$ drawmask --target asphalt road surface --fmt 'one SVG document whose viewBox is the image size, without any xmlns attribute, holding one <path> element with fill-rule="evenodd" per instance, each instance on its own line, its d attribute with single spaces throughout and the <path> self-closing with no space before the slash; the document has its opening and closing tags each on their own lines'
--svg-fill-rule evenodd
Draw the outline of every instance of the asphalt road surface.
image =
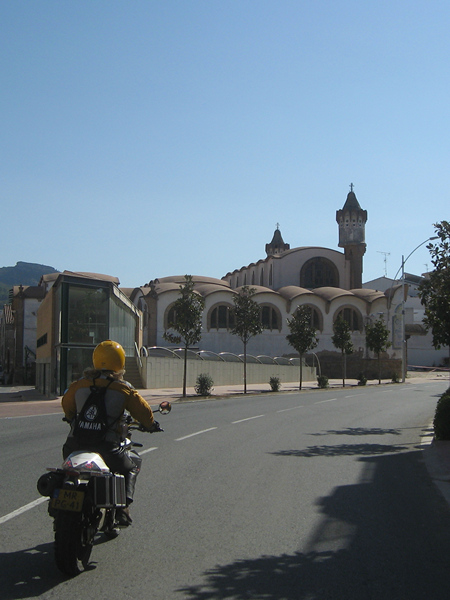
<svg viewBox="0 0 450 600">
<path fill-rule="evenodd" d="M 59 574 L 53 562 L 52 523 L 36 490 L 36 482 L 47 466 L 58 466 L 66 429 L 59 415 L 41 415 L 1 419 L 0 574 L 0 597 L 4 600 L 31 598 L 83 598 L 117 600 L 207 600 L 211 599 L 312 600 L 448 600 L 450 571 L 450 510 L 425 470 L 421 440 L 428 433 L 438 396 L 447 388 L 444 382 L 419 383 L 254 396 L 175 404 L 170 415 L 159 418 L 166 432 L 150 435 L 136 432 L 134 439 L 143 443 L 143 465 L 132 510 L 133 525 L 112 542 L 100 536 L 93 550 L 91 568 L 70 581 Z"/>
</svg>

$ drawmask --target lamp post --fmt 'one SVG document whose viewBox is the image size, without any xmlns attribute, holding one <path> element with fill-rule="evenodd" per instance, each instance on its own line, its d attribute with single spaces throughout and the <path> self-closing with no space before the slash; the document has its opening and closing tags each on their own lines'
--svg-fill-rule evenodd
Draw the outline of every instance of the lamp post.
<svg viewBox="0 0 450 600">
<path fill-rule="evenodd" d="M 404 383 L 406 379 L 407 363 L 407 346 L 405 320 L 405 300 L 406 302 L 405 294 L 406 290 L 405 279 L 405 273 L 404 266 L 407 261 L 416 250 L 428 242 L 433 240 L 438 239 L 439 236 L 433 236 L 420 243 L 417 247 L 412 250 L 406 258 L 406 260 L 402 254 L 402 263 L 400 269 L 398 270 L 394 279 L 395 280 L 401 268 L 402 276 L 402 325 L 401 329 L 402 333 L 402 383 Z"/>
</svg>

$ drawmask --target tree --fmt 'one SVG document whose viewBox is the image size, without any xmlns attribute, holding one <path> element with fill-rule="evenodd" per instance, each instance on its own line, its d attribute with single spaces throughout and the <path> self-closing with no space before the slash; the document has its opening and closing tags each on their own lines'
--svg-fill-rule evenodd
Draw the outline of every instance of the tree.
<svg viewBox="0 0 450 600">
<path fill-rule="evenodd" d="M 183 397 L 186 397 L 187 366 L 187 352 L 189 347 L 199 342 L 201 338 L 201 325 L 204 306 L 204 300 L 198 293 L 194 291 L 194 283 L 191 275 L 185 275 L 185 281 L 184 285 L 180 285 L 180 296 L 175 302 L 173 306 L 173 321 L 168 324 L 170 329 L 174 330 L 176 334 L 166 331 L 162 337 L 171 343 L 180 344 L 182 341 L 184 345 L 184 363 L 183 386 Z"/>
<path fill-rule="evenodd" d="M 249 340 L 263 331 L 263 327 L 261 322 L 260 307 L 253 299 L 257 289 L 247 286 L 243 286 L 237 294 L 233 297 L 234 306 L 231 311 L 234 318 L 234 326 L 230 333 L 238 336 L 244 344 L 244 393 L 247 393 L 247 345 Z"/>
<path fill-rule="evenodd" d="M 425 308 L 424 325 L 432 331 L 433 341 L 433 346 L 438 349 L 442 346 L 450 346 L 450 222 L 442 221 L 434 225 L 439 242 L 427 244 L 427 248 L 430 252 L 434 269 L 419 287 L 419 294 L 422 304 Z"/>
<path fill-rule="evenodd" d="M 367 347 L 377 355 L 378 363 L 379 384 L 381 384 L 381 361 L 380 357 L 381 353 L 386 351 L 390 346 L 391 344 L 388 340 L 389 336 L 389 332 L 384 323 L 384 322 L 381 316 L 375 323 L 371 323 L 366 326 L 366 341 Z"/>
<path fill-rule="evenodd" d="M 343 387 L 345 387 L 346 367 L 346 355 L 353 353 L 353 345 L 351 339 L 351 334 L 349 324 L 341 316 L 336 319 L 333 328 L 334 334 L 331 339 L 334 346 L 342 351 L 342 373 Z"/>
<path fill-rule="evenodd" d="M 292 318 L 287 320 L 288 326 L 291 332 L 286 337 L 289 344 L 299 353 L 300 365 L 300 373 L 299 390 L 302 390 L 302 372 L 303 354 L 317 346 L 318 342 L 315 329 L 311 324 L 311 308 L 306 306 L 298 307 L 294 313 Z"/>
</svg>

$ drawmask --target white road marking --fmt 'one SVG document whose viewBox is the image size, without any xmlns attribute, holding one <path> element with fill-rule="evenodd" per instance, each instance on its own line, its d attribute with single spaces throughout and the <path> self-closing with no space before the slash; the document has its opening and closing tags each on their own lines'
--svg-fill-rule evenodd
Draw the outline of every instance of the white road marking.
<svg viewBox="0 0 450 600">
<path fill-rule="evenodd" d="M 48 497 L 41 497 L 34 501 L 0 518 L 0 524 L 2 524 L 13 518 L 18 516 L 22 514 L 48 500 Z"/>
<path fill-rule="evenodd" d="M 256 416 L 255 416 L 239 420 L 232 422 L 232 424 L 236 424 L 251 420 L 264 417 L 266 415 L 258 415 Z"/>
<path fill-rule="evenodd" d="M 282 409 L 275 412 L 279 413 L 285 412 L 298 409 L 304 407 L 304 405 L 298 405 L 300 406 L 290 407 L 292 408 Z"/>
<path fill-rule="evenodd" d="M 177 439 L 174 441 L 182 441 L 189 438 L 217 429 L 217 427 L 213 427 L 208 429 L 207 429 L 190 434 Z"/>
<path fill-rule="evenodd" d="M 158 447 L 153 447 L 137 452 L 141 455 L 143 455 L 147 453 L 158 449 Z"/>
<path fill-rule="evenodd" d="M 337 400 L 337 398 L 331 398 L 333 399 L 329 399 L 315 402 L 314 404 L 318 404 L 332 402 Z"/>
</svg>

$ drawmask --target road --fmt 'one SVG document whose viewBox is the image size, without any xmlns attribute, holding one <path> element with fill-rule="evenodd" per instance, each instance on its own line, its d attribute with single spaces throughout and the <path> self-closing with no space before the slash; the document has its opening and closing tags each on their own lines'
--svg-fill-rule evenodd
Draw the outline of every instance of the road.
<svg viewBox="0 0 450 600">
<path fill-rule="evenodd" d="M 164 600 L 252 599 L 271 600 L 397 600 L 448 599 L 448 581 L 450 570 L 450 509 L 427 475 L 420 444 L 429 429 L 438 396 L 447 388 L 444 382 L 427 382 L 416 384 L 377 386 L 255 396 L 175 404 L 171 414 L 160 419 L 166 431 L 155 435 L 135 434 L 134 439 L 143 443 L 143 466 L 132 511 L 134 525 L 112 542 L 99 538 L 92 555 L 93 567 L 73 580 L 67 580 L 57 572 L 53 562 L 52 529 L 45 502 L 29 507 L 38 497 L 34 483 L 47 466 L 57 466 L 66 431 L 59 414 L 0 419 L 2 491 L 0 502 L 0 587 L 2 600 L 29 598 L 87 598 L 115 600 L 141 599 Z"/>
</svg>

